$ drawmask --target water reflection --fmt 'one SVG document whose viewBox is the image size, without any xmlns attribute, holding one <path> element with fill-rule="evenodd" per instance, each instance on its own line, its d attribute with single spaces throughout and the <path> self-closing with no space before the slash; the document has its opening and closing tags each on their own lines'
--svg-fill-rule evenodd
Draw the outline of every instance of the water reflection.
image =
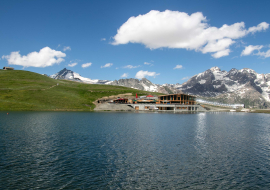
<svg viewBox="0 0 270 190">
<path fill-rule="evenodd" d="M 201 114 L 197 114 L 196 120 L 197 122 L 196 126 L 196 130 L 195 143 L 196 141 L 195 147 L 199 154 L 200 155 L 203 157 L 204 157 L 208 154 L 206 138 L 207 132 L 207 127 L 206 120 L 207 114 L 205 113 L 199 113 Z"/>
<path fill-rule="evenodd" d="M 129 113 L 78 113 L 22 112 L 20 113 L 12 113 L 7 117 L 1 115 L 0 126 L 0 189 L 88 189 L 207 189 L 263 189 L 270 184 L 270 162 L 269 158 L 270 150 L 270 120 L 269 115 L 257 114 L 228 113 L 166 114 L 147 113 L 143 114 Z"/>
</svg>

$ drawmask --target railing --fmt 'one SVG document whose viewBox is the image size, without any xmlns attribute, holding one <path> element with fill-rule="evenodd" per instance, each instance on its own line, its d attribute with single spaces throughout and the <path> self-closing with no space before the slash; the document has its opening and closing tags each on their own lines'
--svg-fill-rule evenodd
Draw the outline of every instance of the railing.
<svg viewBox="0 0 270 190">
<path fill-rule="evenodd" d="M 244 108 L 246 106 L 243 104 L 227 104 L 216 102 L 206 101 L 208 100 L 197 99 L 196 101 L 199 103 L 207 104 L 217 106 L 224 107 L 228 107 L 235 108 L 240 107 Z"/>
</svg>

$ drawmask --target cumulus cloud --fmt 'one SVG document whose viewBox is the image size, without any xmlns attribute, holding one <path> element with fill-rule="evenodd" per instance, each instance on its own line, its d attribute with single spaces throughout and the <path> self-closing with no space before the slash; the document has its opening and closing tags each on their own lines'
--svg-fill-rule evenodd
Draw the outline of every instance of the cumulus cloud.
<svg viewBox="0 0 270 190">
<path fill-rule="evenodd" d="M 86 68 L 92 65 L 92 63 L 90 62 L 88 63 L 82 64 L 81 66 L 82 68 Z"/>
<path fill-rule="evenodd" d="M 262 57 L 266 58 L 270 57 L 270 50 L 269 50 L 265 52 L 259 52 L 255 55 L 258 55 Z"/>
<path fill-rule="evenodd" d="M 150 76 L 155 78 L 157 75 L 161 75 L 159 74 L 161 73 L 151 72 L 141 70 L 137 72 L 135 76 L 135 78 L 141 79 L 147 77 L 145 76 Z"/>
<path fill-rule="evenodd" d="M 106 38 L 101 38 L 101 41 L 106 41 Z"/>
<path fill-rule="evenodd" d="M 176 69 L 182 69 L 184 67 L 181 65 L 177 65 L 173 68 Z"/>
<path fill-rule="evenodd" d="M 211 54 L 212 57 L 217 58 L 218 58 L 229 55 L 230 51 L 230 49 L 224 49 L 226 50 L 222 50 L 217 52 L 213 54 Z"/>
<path fill-rule="evenodd" d="M 73 67 L 77 65 L 77 63 L 72 63 L 67 65 L 70 67 Z"/>
<path fill-rule="evenodd" d="M 15 52 L 11 52 L 11 54 L 2 56 L 2 59 L 7 59 L 9 65 L 19 65 L 25 67 L 46 67 L 51 66 L 55 64 L 58 64 L 64 61 L 63 57 L 67 56 L 66 55 L 65 53 L 51 49 L 48 47 L 44 47 L 38 52 L 32 52 L 25 56 L 21 56 L 19 52 L 20 51 Z"/>
<path fill-rule="evenodd" d="M 252 46 L 254 45 L 248 45 L 250 46 L 245 46 L 245 49 L 242 51 L 241 56 L 245 56 L 250 55 L 253 51 L 258 50 L 259 50 L 264 47 L 261 45 Z"/>
<path fill-rule="evenodd" d="M 120 77 L 124 78 L 128 77 L 128 73 L 125 73 Z"/>
<path fill-rule="evenodd" d="M 202 49 L 202 53 L 217 52 L 222 51 L 226 49 L 235 42 L 229 38 L 224 38 L 226 39 L 220 39 L 222 40 L 208 42 L 208 44 Z"/>
<path fill-rule="evenodd" d="M 235 42 L 234 39 L 238 39 L 245 36 L 250 33 L 253 33 L 265 30 L 269 27 L 269 23 L 263 22 L 256 26 L 245 29 L 245 23 L 241 22 L 230 25 L 225 24 L 219 28 L 210 26 L 206 23 L 207 21 L 205 16 L 201 12 L 197 12 L 190 15 L 184 12 L 173 11 L 167 10 L 163 12 L 152 10 L 146 14 L 135 17 L 131 17 L 117 30 L 117 34 L 113 37 L 114 41 L 111 43 L 114 45 L 133 43 L 139 43 L 144 44 L 147 48 L 154 49 L 166 47 L 169 48 L 181 48 L 189 50 L 201 51 L 203 53 L 215 53 L 211 55 L 216 58 L 229 55 L 230 51 L 229 47 Z"/>
<path fill-rule="evenodd" d="M 125 68 L 132 69 L 140 67 L 140 65 L 136 66 L 131 65 L 127 65 L 127 66 L 122 67 Z"/>
<path fill-rule="evenodd" d="M 70 46 L 64 46 L 63 51 L 71 50 Z"/>
<path fill-rule="evenodd" d="M 269 27 L 269 24 L 265 22 L 263 22 L 261 23 L 256 26 L 250 27 L 248 30 L 248 32 L 253 33 L 260 31 L 265 30 Z"/>
<path fill-rule="evenodd" d="M 108 63 L 103 66 L 101 66 L 101 68 L 105 68 L 110 67 L 114 64 L 112 63 Z"/>
</svg>

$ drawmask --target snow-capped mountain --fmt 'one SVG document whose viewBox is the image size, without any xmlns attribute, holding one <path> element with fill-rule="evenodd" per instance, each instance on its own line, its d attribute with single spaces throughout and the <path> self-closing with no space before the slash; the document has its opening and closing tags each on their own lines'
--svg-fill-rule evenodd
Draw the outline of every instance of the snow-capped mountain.
<svg viewBox="0 0 270 190">
<path fill-rule="evenodd" d="M 113 81 L 105 80 L 94 80 L 80 76 L 79 74 L 67 69 L 66 68 L 55 74 L 50 76 L 51 78 L 58 79 L 64 79 L 82 82 L 92 84 L 101 84 L 123 86 L 137 89 L 152 92 L 158 92 L 166 94 L 183 93 L 192 94 L 213 101 L 219 101 L 225 103 L 242 103 L 248 106 L 261 107 L 270 107 L 270 74 L 257 74 L 254 70 L 246 68 L 240 70 L 232 69 L 229 71 L 222 71 L 217 67 L 213 67 L 192 77 L 186 82 L 182 84 L 162 84 L 164 85 L 154 84 L 146 78 L 140 80 L 132 78 L 128 79 L 122 79 Z"/>
<path fill-rule="evenodd" d="M 158 86 L 154 84 L 145 78 L 144 78 L 140 80 L 132 78 L 128 79 L 124 79 L 116 80 L 111 83 L 111 85 L 122 86 L 133 88 L 141 90 L 149 91 L 154 92 L 156 92 L 158 88 Z"/>
<path fill-rule="evenodd" d="M 150 81 L 148 79 L 144 78 L 140 80 L 138 79 L 131 78 L 129 79 L 122 79 L 113 81 L 110 85 L 123 86 L 137 89 L 152 92 L 158 92 L 166 94 L 175 93 L 180 93 L 181 91 L 167 85 L 162 85 L 154 84 Z"/>
<path fill-rule="evenodd" d="M 270 74 L 257 74 L 254 70 L 246 68 L 239 70 L 235 69 L 231 69 L 229 72 L 225 71 L 221 71 L 219 67 L 214 67 L 194 76 L 186 82 L 180 85 L 174 85 L 173 87 L 178 89 L 186 93 L 193 94 L 198 96 L 207 97 L 211 97 L 215 99 L 220 99 L 229 103 L 235 103 L 237 99 L 237 101 L 242 101 L 249 102 L 250 105 L 255 104 L 266 107 L 270 104 Z"/>
<path fill-rule="evenodd" d="M 79 74 L 65 68 L 64 69 L 55 74 L 49 76 L 52 78 L 56 79 L 60 79 L 71 80 L 85 83 L 94 84 L 109 84 L 113 81 L 106 80 L 92 79 L 91 79 L 80 76 Z"/>
</svg>

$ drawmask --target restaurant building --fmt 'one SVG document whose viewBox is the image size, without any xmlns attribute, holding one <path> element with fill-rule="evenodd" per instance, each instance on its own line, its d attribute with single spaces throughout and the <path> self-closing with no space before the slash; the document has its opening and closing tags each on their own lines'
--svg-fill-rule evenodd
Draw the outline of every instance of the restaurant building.
<svg viewBox="0 0 270 190">
<path fill-rule="evenodd" d="M 205 111 L 205 109 L 198 104 L 196 102 L 196 97 L 191 95 L 183 94 L 171 94 L 167 95 L 163 95 L 157 97 L 159 98 L 154 102 L 152 104 L 146 103 L 141 102 L 140 104 L 136 103 L 138 104 L 133 105 L 135 110 L 149 110 L 168 111 Z"/>
<path fill-rule="evenodd" d="M 191 105 L 195 105 L 196 103 L 196 97 L 191 95 L 183 94 L 171 94 L 167 95 L 162 95 L 158 97 L 158 100 L 156 104 L 174 104 Z"/>
</svg>

